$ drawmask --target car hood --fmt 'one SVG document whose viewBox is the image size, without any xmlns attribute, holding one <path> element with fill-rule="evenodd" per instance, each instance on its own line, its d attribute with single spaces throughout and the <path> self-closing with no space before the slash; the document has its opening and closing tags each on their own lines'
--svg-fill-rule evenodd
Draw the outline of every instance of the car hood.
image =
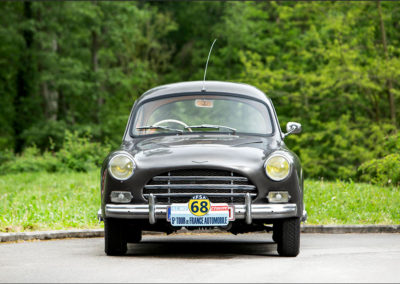
<svg viewBox="0 0 400 284">
<path fill-rule="evenodd" d="M 164 169 L 169 168 L 178 168 L 199 167 L 236 169 L 240 171 L 245 172 L 261 167 L 270 153 L 280 148 L 275 138 L 249 136 L 227 135 L 183 135 L 181 136 L 162 136 L 145 139 L 138 142 L 133 142 L 125 144 L 123 148 L 134 155 L 138 168 L 147 168 L 147 167 Z"/>
</svg>

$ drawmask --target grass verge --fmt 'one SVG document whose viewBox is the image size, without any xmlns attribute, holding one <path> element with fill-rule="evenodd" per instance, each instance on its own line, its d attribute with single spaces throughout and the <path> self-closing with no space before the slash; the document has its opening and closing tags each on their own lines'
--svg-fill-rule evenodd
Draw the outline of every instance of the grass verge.
<svg viewBox="0 0 400 284">
<path fill-rule="evenodd" d="M 102 228 L 96 219 L 97 211 L 100 205 L 99 182 L 99 171 L 93 171 L 88 173 L 26 173 L 12 174 L 0 176 L 0 232 L 8 232 L 87 228 Z M 367 184 L 336 181 L 332 182 L 306 180 L 305 185 L 305 202 L 309 217 L 307 224 L 400 224 L 400 187 L 383 187 Z"/>
<path fill-rule="evenodd" d="M 0 232 L 9 232 L 82 228 L 100 228 L 101 226 L 96 218 L 100 203 L 99 180 L 99 171 L 93 171 L 88 173 L 79 173 L 75 172 L 61 173 L 23 173 L 0 176 Z"/>
<path fill-rule="evenodd" d="M 385 187 L 362 183 L 344 182 L 340 181 L 332 182 L 305 180 L 305 204 L 309 218 L 307 224 L 317 224 L 321 225 L 326 224 L 400 224 L 400 187 Z"/>
</svg>

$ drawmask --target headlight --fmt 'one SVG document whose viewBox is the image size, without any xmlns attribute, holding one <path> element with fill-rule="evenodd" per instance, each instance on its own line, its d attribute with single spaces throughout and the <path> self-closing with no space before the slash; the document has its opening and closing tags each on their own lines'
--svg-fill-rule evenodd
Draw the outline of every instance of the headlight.
<svg viewBox="0 0 400 284">
<path fill-rule="evenodd" d="M 126 180 L 132 176 L 136 167 L 136 165 L 133 159 L 130 155 L 126 154 L 117 154 L 110 160 L 108 169 L 110 173 L 115 179 L 120 180 Z"/>
<path fill-rule="evenodd" d="M 289 175 L 291 168 L 290 162 L 289 162 L 288 158 L 281 154 L 273 154 L 273 155 L 269 157 L 265 163 L 265 170 L 268 177 L 275 181 L 279 181 L 283 180 Z"/>
</svg>

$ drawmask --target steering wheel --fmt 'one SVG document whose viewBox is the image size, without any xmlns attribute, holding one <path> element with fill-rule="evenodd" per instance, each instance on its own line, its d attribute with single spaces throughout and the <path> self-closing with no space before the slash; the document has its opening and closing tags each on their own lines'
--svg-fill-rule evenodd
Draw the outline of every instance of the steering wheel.
<svg viewBox="0 0 400 284">
<path fill-rule="evenodd" d="M 192 132 L 192 129 L 188 127 L 189 126 L 185 123 L 179 120 L 171 119 L 164 119 L 166 120 L 162 120 L 157 122 L 152 125 L 155 126 L 159 126 L 160 124 L 167 123 L 174 123 L 179 124 L 183 126 L 187 129 L 190 131 L 188 132 Z"/>
</svg>

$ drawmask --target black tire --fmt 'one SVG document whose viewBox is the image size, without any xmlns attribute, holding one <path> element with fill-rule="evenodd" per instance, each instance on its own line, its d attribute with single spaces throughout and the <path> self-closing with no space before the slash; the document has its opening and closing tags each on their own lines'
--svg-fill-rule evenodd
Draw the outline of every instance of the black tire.
<svg viewBox="0 0 400 284">
<path fill-rule="evenodd" d="M 105 253 L 108 255 L 124 255 L 127 250 L 127 244 L 126 235 L 124 229 L 124 225 L 122 220 L 114 219 L 107 219 L 107 217 L 104 221 L 105 243 Z"/>
<path fill-rule="evenodd" d="M 300 250 L 300 225 L 301 221 L 300 218 L 292 218 L 290 219 L 286 219 L 281 222 L 277 227 L 281 227 L 281 233 L 280 238 L 277 243 L 278 243 L 278 252 L 280 256 L 294 257 L 298 255 Z"/>
<path fill-rule="evenodd" d="M 142 239 L 142 232 L 141 230 L 134 227 L 130 227 L 128 231 L 127 240 L 128 243 L 139 243 Z"/>
<path fill-rule="evenodd" d="M 276 243 L 280 242 L 282 234 L 282 229 L 281 222 L 277 223 L 275 223 L 273 227 L 273 231 L 272 238 L 275 243 Z"/>
</svg>

